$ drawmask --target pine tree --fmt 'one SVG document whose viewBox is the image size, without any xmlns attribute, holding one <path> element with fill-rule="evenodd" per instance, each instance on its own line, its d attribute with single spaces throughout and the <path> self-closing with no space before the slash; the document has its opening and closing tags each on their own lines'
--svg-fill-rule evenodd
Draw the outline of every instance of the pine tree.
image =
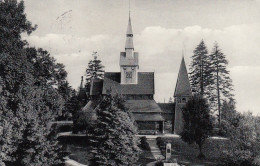
<svg viewBox="0 0 260 166">
<path fill-rule="evenodd" d="M 202 40 L 199 45 L 195 48 L 194 52 L 190 66 L 190 79 L 192 90 L 195 93 L 200 94 L 203 96 L 208 96 L 210 92 L 209 92 L 207 88 L 210 83 L 210 72 L 209 68 L 210 64 L 208 57 L 208 53 L 207 48 L 203 40 Z"/>
<path fill-rule="evenodd" d="M 91 148 L 91 152 L 93 155 L 92 161 L 92 165 L 133 165 L 137 161 L 138 157 L 139 151 L 136 135 L 136 128 L 134 125 L 129 113 L 128 113 L 123 104 L 122 99 L 116 96 L 112 97 L 113 96 L 106 96 L 103 100 L 99 105 L 97 109 L 97 122 L 94 128 L 93 133 L 88 133 L 88 137 L 90 142 Z"/>
<path fill-rule="evenodd" d="M 104 66 L 100 63 L 102 63 L 102 61 L 98 59 L 98 55 L 97 52 L 93 52 L 92 56 L 93 56 L 94 59 L 89 61 L 88 66 L 86 70 L 86 82 L 85 86 L 87 90 L 88 93 L 90 88 L 90 83 L 92 79 L 103 79 L 104 75 Z"/>
<path fill-rule="evenodd" d="M 204 156 L 202 152 L 202 147 L 205 141 L 210 135 L 212 132 L 213 128 L 212 117 L 211 118 L 209 107 L 206 100 L 201 97 L 201 95 L 195 95 L 187 102 L 182 111 L 183 111 L 184 127 L 182 133 L 180 134 L 182 140 L 190 144 L 195 143 L 199 146 L 200 153 L 198 157 L 200 158 L 204 158 Z"/>
<path fill-rule="evenodd" d="M 227 69 L 228 61 L 226 60 L 226 56 L 219 47 L 217 43 L 215 43 L 212 52 L 209 56 L 209 59 L 211 63 L 210 67 L 211 71 L 211 82 L 212 82 L 209 87 L 209 89 L 211 93 L 209 97 L 209 101 L 213 104 L 213 108 L 216 108 L 218 112 L 218 119 L 219 125 L 221 122 L 221 106 L 222 102 L 226 99 L 231 101 L 234 102 L 233 93 L 232 94 L 233 88 L 232 81 L 230 77 L 230 73 Z"/>
</svg>

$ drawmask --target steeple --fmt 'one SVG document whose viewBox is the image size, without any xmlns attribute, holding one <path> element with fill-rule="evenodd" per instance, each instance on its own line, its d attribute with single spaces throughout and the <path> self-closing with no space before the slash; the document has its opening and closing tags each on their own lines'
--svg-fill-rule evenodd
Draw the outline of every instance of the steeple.
<svg viewBox="0 0 260 166">
<path fill-rule="evenodd" d="M 174 96 L 176 97 L 177 96 L 191 96 L 192 92 L 191 94 L 191 89 L 189 80 L 187 71 L 185 63 L 184 56 L 182 56 L 182 59 L 179 71 L 177 82 L 176 84 Z"/>
<path fill-rule="evenodd" d="M 134 51 L 133 38 L 133 34 L 131 22 L 130 11 L 129 14 L 129 19 L 127 28 L 126 37 L 125 49 L 133 49 Z"/>
<path fill-rule="evenodd" d="M 83 89 L 83 76 L 81 76 L 81 80 L 80 89 Z"/>
<path fill-rule="evenodd" d="M 182 132 L 183 128 L 183 118 L 182 109 L 185 105 L 191 96 L 192 95 L 191 90 L 190 84 L 186 67 L 184 59 L 184 56 L 182 56 L 182 59 L 180 67 L 177 81 L 174 94 L 175 100 L 175 113 L 174 128 L 174 132 L 175 134 L 179 134 Z"/>
<path fill-rule="evenodd" d="M 130 11 L 130 3 L 129 6 L 129 17 L 126 35 L 125 52 L 121 52 L 120 55 L 120 64 L 119 62 L 121 73 L 121 84 L 137 84 L 138 82 L 138 74 L 139 64 L 138 59 L 139 55 L 138 52 L 134 52 L 133 38 L 133 34 L 131 22 Z"/>
</svg>

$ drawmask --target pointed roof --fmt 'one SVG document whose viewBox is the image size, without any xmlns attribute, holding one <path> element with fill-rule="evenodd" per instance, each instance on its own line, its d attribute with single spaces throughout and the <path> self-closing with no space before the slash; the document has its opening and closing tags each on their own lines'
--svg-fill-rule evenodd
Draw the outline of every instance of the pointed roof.
<svg viewBox="0 0 260 166">
<path fill-rule="evenodd" d="M 131 19 L 129 14 L 129 18 L 127 30 L 126 34 L 129 35 L 133 35 L 133 33 L 131 23 Z"/>
<path fill-rule="evenodd" d="M 83 76 L 81 76 L 81 80 L 80 89 L 84 88 L 83 87 Z"/>
<path fill-rule="evenodd" d="M 191 96 L 192 92 L 191 94 L 191 88 L 188 75 L 184 59 L 184 57 L 182 57 L 182 61 L 180 67 L 177 81 L 175 89 L 174 96 Z"/>
<path fill-rule="evenodd" d="M 133 40 L 133 33 L 131 23 L 130 13 L 129 15 L 129 18 L 127 30 L 126 34 L 126 38 L 125 49 L 134 49 Z"/>
</svg>

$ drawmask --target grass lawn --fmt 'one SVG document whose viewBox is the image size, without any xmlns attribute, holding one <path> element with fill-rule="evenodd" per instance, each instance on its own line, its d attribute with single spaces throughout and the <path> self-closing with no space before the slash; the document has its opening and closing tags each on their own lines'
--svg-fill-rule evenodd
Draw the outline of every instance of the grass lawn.
<svg viewBox="0 0 260 166">
<path fill-rule="evenodd" d="M 171 143 L 172 147 L 172 157 L 176 159 L 177 159 L 178 163 L 188 165 L 202 164 L 211 166 L 212 165 L 219 165 L 220 163 L 221 156 L 221 152 L 228 149 L 228 140 L 224 139 L 212 138 L 207 139 L 204 145 L 203 146 L 203 152 L 206 157 L 204 160 L 199 160 L 197 157 L 199 153 L 199 149 L 197 145 L 193 144 L 194 145 L 190 145 L 182 141 L 181 138 L 171 138 L 165 137 L 161 139 L 166 143 Z M 163 153 L 164 156 L 165 154 L 165 149 L 164 147 L 160 147 Z"/>
<path fill-rule="evenodd" d="M 82 164 L 89 165 L 89 160 L 91 157 L 91 155 L 89 153 L 89 149 L 87 144 L 86 143 L 86 137 L 80 136 L 76 136 L 70 135 L 72 136 L 60 136 L 59 138 L 59 142 L 62 146 L 63 144 L 64 151 L 65 151 L 70 153 L 69 158 L 78 162 Z M 146 164 L 151 162 L 155 160 L 150 150 L 142 150 L 136 165 L 140 166 L 146 166 Z"/>
<path fill-rule="evenodd" d="M 151 152 L 152 151 L 146 150 L 142 150 L 141 155 L 140 153 L 139 159 L 136 164 L 136 165 L 140 166 L 138 165 L 145 166 L 147 166 L 145 165 L 151 162 L 155 161 L 155 160 Z"/>
</svg>

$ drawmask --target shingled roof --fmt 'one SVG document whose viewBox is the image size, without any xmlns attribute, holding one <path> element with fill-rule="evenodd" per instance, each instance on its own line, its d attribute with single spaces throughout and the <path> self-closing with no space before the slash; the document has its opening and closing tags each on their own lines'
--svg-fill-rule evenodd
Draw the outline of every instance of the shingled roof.
<svg viewBox="0 0 260 166">
<path fill-rule="evenodd" d="M 190 96 L 191 94 L 191 89 L 189 80 L 187 71 L 184 59 L 184 58 L 183 56 L 179 71 L 177 82 L 176 84 L 174 96 Z"/>
<path fill-rule="evenodd" d="M 140 113 L 140 112 L 149 113 L 162 113 L 162 111 L 158 105 L 154 100 L 126 100 L 125 103 L 126 108 L 131 112 L 135 112 Z"/>
<path fill-rule="evenodd" d="M 164 113 L 174 113 L 175 111 L 174 112 L 175 108 L 175 103 L 158 103 L 158 105 Z"/>
<path fill-rule="evenodd" d="M 133 114 L 135 121 L 164 121 L 164 118 L 161 116 L 163 115 L 161 115 L 157 113 L 158 114 Z"/>
<path fill-rule="evenodd" d="M 138 72 L 138 83 L 136 84 L 122 84 L 120 83 L 121 79 L 121 73 L 119 72 L 107 72 L 104 74 L 104 78 L 102 94 L 108 94 L 106 93 L 115 94 L 154 94 L 154 73 L 152 72 Z"/>
</svg>

